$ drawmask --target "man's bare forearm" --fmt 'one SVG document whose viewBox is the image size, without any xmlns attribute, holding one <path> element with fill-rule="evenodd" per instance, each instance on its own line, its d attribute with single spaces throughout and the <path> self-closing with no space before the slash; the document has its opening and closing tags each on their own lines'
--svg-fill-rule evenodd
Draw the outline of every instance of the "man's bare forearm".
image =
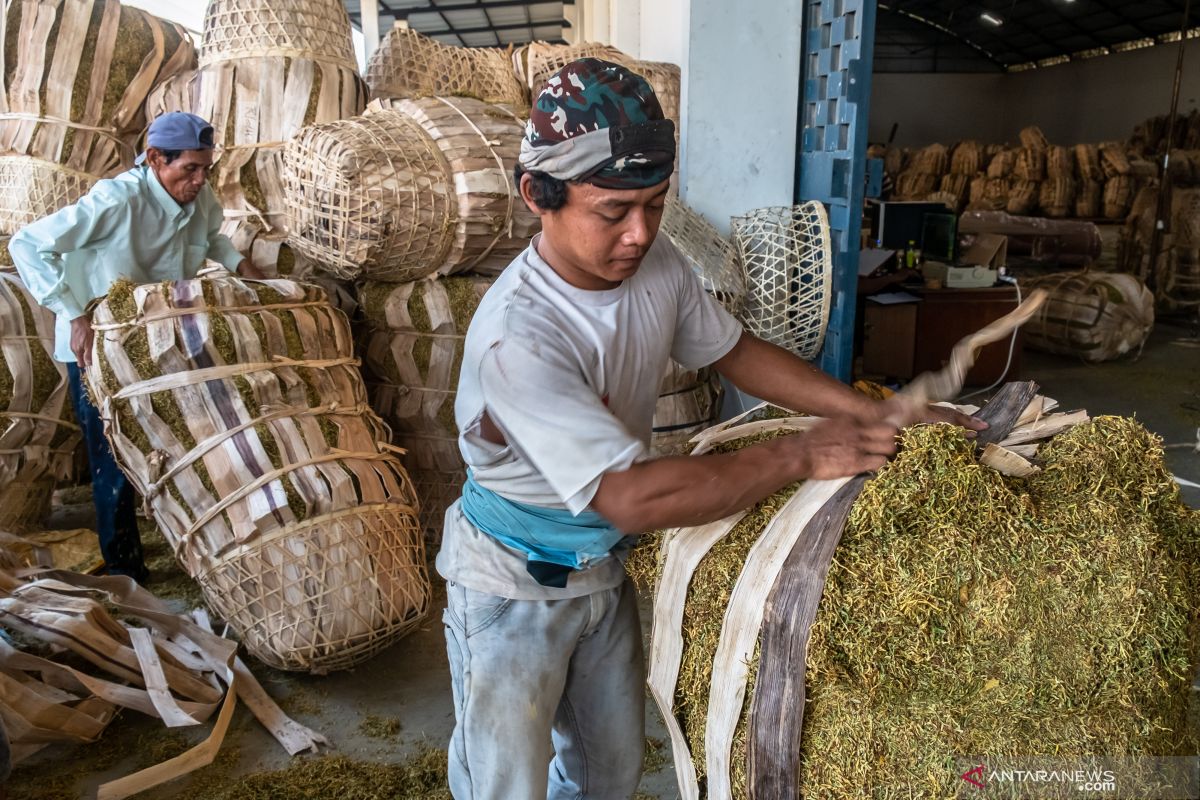
<svg viewBox="0 0 1200 800">
<path fill-rule="evenodd" d="M 784 349 L 761 340 L 747 333 L 743 335 L 733 350 L 713 366 L 732 383 L 746 393 L 788 409 L 824 417 L 847 416 L 869 418 L 877 414 L 876 401 L 855 391 Z"/>
</svg>

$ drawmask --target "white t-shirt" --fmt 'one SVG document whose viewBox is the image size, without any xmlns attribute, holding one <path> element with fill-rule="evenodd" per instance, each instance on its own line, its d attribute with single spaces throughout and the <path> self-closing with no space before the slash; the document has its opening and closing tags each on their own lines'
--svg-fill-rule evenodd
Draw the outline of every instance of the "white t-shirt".
<svg viewBox="0 0 1200 800">
<path fill-rule="evenodd" d="M 504 272 L 484 297 L 468 330 L 455 408 L 461 454 L 480 485 L 518 503 L 568 509 L 576 515 L 588 507 L 605 473 L 624 470 L 648 457 L 653 417 L 661 378 L 671 357 L 688 370 L 710 365 L 728 353 L 741 337 L 742 326 L 711 298 L 666 236 L 658 236 L 635 275 L 612 290 L 581 290 L 564 281 L 536 252 L 539 236 Z M 613 556 L 572 574 L 564 590 L 538 585 L 525 570 L 525 556 L 474 529 L 454 505 L 449 511 L 438 568 L 444 577 L 474 589 L 516 599 L 568 598 L 613 587 L 623 579 L 623 565 Z M 479 427 L 485 410 L 509 443 L 503 447 L 482 437 Z"/>
</svg>

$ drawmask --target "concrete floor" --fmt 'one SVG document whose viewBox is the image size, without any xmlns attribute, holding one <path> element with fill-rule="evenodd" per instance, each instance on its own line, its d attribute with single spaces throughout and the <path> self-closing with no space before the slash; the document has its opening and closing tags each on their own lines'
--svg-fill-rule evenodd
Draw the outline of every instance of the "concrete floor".
<svg viewBox="0 0 1200 800">
<path fill-rule="evenodd" d="M 256 669 L 268 691 L 299 721 L 326 734 L 337 752 L 362 760 L 401 761 L 424 744 L 443 747 L 452 729 L 453 719 L 439 611 L 420 630 L 358 669 L 321 678 Z M 1169 444 L 1195 443 L 1200 420 L 1200 340 L 1196 326 L 1160 324 L 1139 359 L 1092 366 L 1070 359 L 1029 352 L 1025 356 L 1023 378 L 1037 380 L 1045 394 L 1057 398 L 1064 409 L 1085 408 L 1094 414 L 1135 415 Z M 17 774 L 12 797 L 72 797 L 145 764 L 146 747 L 168 736 L 158 722 L 127 711 L 109 730 L 106 747 L 48 747 Z M 147 798 L 204 798 L 242 774 L 285 767 L 290 760 L 244 709 L 240 709 L 218 764 L 142 795 Z M 676 798 L 668 744 L 663 746 L 661 766 L 645 775 L 641 789 L 649 798 Z M 1169 465 L 1176 475 L 1200 484 L 1200 454 L 1181 446 L 1168 451 Z M 360 727 L 370 715 L 398 721 L 400 731 L 392 738 L 373 738 Z M 62 794 L 46 793 L 46 775 L 61 771 L 64 763 L 81 774 L 74 786 L 62 785 Z M 647 735 L 663 743 L 667 738 L 652 702 L 648 701 Z M 1186 489 L 1184 498 L 1191 506 L 1200 506 L 1200 489 Z M 183 731 L 189 741 L 198 741 L 204 731 Z"/>
</svg>

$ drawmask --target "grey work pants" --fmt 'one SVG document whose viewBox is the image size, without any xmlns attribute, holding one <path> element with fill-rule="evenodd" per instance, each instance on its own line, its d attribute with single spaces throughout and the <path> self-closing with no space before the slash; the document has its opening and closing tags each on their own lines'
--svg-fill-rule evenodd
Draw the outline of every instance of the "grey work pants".
<svg viewBox="0 0 1200 800">
<path fill-rule="evenodd" d="M 449 784 L 455 800 L 627 800 L 635 791 L 640 778 L 644 747 L 644 666 L 642 640 L 633 587 L 627 578 L 622 586 L 573 599 L 542 601 L 505 599 L 448 583 L 448 605 L 444 617 L 456 719 L 449 751 Z"/>
</svg>

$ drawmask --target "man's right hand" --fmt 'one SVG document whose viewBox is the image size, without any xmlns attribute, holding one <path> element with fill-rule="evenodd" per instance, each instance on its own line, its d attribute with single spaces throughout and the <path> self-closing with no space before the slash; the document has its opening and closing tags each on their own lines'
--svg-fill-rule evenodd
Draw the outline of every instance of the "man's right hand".
<svg viewBox="0 0 1200 800">
<path fill-rule="evenodd" d="M 879 470 L 896 453 L 898 428 L 883 421 L 855 419 L 847 417 L 830 419 L 820 423 L 805 433 L 787 437 L 787 445 L 796 448 L 802 465 L 802 476 L 809 479 L 828 480 Z"/>
<path fill-rule="evenodd" d="M 92 363 L 93 349 L 93 340 L 94 336 L 89 316 L 84 315 L 71 320 L 70 348 L 76 359 L 78 366 L 81 370 L 89 367 Z"/>
</svg>

